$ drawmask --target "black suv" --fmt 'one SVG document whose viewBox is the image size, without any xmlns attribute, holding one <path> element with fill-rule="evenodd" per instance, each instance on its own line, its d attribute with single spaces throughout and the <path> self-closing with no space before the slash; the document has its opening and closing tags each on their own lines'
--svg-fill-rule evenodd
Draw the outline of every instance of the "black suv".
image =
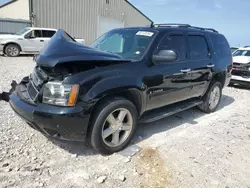
<svg viewBox="0 0 250 188">
<path fill-rule="evenodd" d="M 206 113 L 215 112 L 220 102 L 222 94 L 222 88 L 228 84 L 231 76 L 232 57 L 229 45 L 225 37 L 213 29 L 194 27 L 183 24 L 159 24 L 146 27 L 127 28 L 117 29 L 108 32 L 95 41 L 91 47 L 84 46 L 78 43 L 63 30 L 59 30 L 50 41 L 48 45 L 34 58 L 36 65 L 30 76 L 26 77 L 18 84 L 13 84 L 7 100 L 15 112 L 20 116 L 32 127 L 49 136 L 65 140 L 82 141 L 89 140 L 94 149 L 103 154 L 109 154 L 121 150 L 128 145 L 133 136 L 138 122 L 152 122 L 189 108 L 197 106 Z"/>
</svg>

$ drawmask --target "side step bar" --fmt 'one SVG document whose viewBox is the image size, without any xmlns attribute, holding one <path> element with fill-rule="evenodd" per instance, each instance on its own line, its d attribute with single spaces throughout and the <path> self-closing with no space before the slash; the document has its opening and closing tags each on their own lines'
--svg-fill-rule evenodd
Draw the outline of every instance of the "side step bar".
<svg viewBox="0 0 250 188">
<path fill-rule="evenodd" d="M 192 99 L 194 100 L 189 100 L 173 104 L 172 104 L 168 106 L 156 109 L 152 111 L 148 112 L 145 113 L 140 120 L 140 123 L 149 123 L 165 118 L 173 115 L 182 111 L 184 111 L 188 109 L 192 108 L 199 105 L 203 103 L 203 101 L 199 99 Z"/>
</svg>

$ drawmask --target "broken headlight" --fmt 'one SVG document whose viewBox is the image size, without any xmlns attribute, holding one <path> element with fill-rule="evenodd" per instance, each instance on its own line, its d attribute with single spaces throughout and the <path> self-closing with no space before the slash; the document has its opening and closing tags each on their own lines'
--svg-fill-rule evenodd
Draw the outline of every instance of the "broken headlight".
<svg viewBox="0 0 250 188">
<path fill-rule="evenodd" d="M 45 84 L 43 94 L 43 103 L 44 103 L 61 106 L 75 106 L 76 103 L 79 90 L 79 85 L 70 85 L 64 84 L 57 82 L 47 82 L 49 83 Z"/>
</svg>

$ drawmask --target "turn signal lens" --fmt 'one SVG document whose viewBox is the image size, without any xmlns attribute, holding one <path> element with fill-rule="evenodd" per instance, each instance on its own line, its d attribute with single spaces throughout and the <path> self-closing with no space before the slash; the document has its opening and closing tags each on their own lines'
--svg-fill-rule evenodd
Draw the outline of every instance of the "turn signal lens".
<svg viewBox="0 0 250 188">
<path fill-rule="evenodd" d="M 69 98 L 68 106 L 75 106 L 76 103 L 79 90 L 79 86 L 77 85 L 73 85 L 71 89 L 70 95 Z"/>
</svg>

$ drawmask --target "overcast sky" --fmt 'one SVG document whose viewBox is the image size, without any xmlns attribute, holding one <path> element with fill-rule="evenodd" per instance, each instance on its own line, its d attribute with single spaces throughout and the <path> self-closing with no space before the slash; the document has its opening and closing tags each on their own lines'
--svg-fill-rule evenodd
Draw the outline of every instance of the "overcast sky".
<svg viewBox="0 0 250 188">
<path fill-rule="evenodd" d="M 246 45 L 250 45 L 250 0 L 129 0 L 133 4 L 144 13 L 151 19 L 156 23 L 186 23 L 197 26 L 213 28 L 217 30 L 226 36 L 231 46 Z"/>
</svg>

